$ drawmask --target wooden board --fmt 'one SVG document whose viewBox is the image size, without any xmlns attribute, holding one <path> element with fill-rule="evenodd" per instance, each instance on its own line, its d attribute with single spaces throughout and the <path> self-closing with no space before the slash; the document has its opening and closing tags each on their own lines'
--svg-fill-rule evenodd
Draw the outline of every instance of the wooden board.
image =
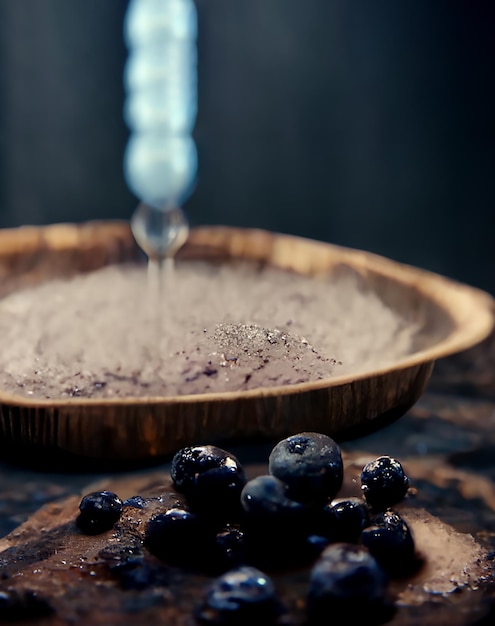
<svg viewBox="0 0 495 626">
<path fill-rule="evenodd" d="M 159 497 L 171 490 L 167 465 L 158 469 L 135 473 L 124 477 L 100 480 L 84 486 L 82 492 L 41 508 L 24 523 L 0 541 L 0 589 L 16 589 L 20 597 L 35 593 L 40 602 L 30 612 L 38 615 L 36 623 L 45 626 L 69 625 L 86 626 L 101 624 L 121 625 L 162 623 L 171 626 L 195 626 L 194 609 L 200 603 L 213 576 L 188 572 L 176 567 L 170 567 L 149 553 L 143 543 L 144 526 L 148 518 L 161 508 L 159 502 L 145 510 L 126 507 L 121 520 L 114 529 L 96 536 L 82 535 L 75 523 L 81 494 L 107 487 L 125 498 L 138 494 Z M 435 475 L 435 465 L 430 458 L 429 464 L 407 459 L 406 465 L 416 488 L 398 508 L 410 524 L 419 554 L 424 558 L 424 565 L 412 578 L 390 583 L 390 592 L 396 603 L 396 612 L 389 623 L 393 626 L 446 624 L 463 626 L 476 623 L 489 612 L 493 595 L 491 551 L 471 534 L 459 532 L 424 507 L 428 489 L 418 489 L 422 475 Z M 279 624 L 303 625 L 305 621 L 306 595 L 310 565 L 303 568 L 268 571 L 275 583 L 279 597 L 288 611 Z M 341 495 L 356 495 L 359 474 L 362 464 L 374 457 L 368 450 L 345 451 L 345 481 Z M 249 478 L 266 471 L 266 464 L 259 462 L 267 450 L 243 448 L 240 453 Z M 132 568 L 125 567 L 130 558 L 134 564 Z M 257 458 L 248 462 L 248 456 Z"/>
</svg>

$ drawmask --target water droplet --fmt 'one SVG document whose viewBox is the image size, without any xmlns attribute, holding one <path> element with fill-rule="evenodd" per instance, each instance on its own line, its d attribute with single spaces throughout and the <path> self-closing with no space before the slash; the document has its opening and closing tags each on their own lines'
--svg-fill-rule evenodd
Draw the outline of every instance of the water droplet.
<svg viewBox="0 0 495 626">
<path fill-rule="evenodd" d="M 186 242 L 189 232 L 189 226 L 184 212 L 178 207 L 173 207 L 161 210 L 144 203 L 140 203 L 131 218 L 131 229 L 138 244 L 147 255 L 150 260 L 160 262 L 165 259 L 173 257 L 177 251 Z"/>
</svg>

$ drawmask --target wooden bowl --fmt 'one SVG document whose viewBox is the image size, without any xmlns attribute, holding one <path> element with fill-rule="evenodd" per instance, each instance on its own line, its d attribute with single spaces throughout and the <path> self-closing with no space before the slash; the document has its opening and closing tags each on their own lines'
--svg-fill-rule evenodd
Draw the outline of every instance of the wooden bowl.
<svg viewBox="0 0 495 626">
<path fill-rule="evenodd" d="M 244 391 L 183 396 L 112 399 L 84 399 L 36 400 L 0 392 L 0 441 L 2 449 L 33 458 L 76 458 L 89 465 L 99 459 L 114 463 L 143 463 L 171 454 L 184 445 L 200 442 L 248 441 L 253 439 L 274 440 L 305 430 L 325 432 L 339 441 L 374 430 L 402 415 L 418 400 L 425 388 L 436 360 L 468 348 L 482 341 L 493 330 L 493 299 L 484 292 L 423 270 L 400 264 L 373 254 L 316 241 L 257 230 L 248 230 L 225 227 L 195 228 L 178 256 L 184 259 L 227 260 L 247 259 L 287 269 L 309 276 L 339 272 L 352 272 L 379 296 L 382 301 L 400 315 L 422 319 L 422 328 L 413 351 L 387 367 L 305 383 Z M 112 263 L 143 260 L 127 224 L 122 222 L 91 222 L 80 225 L 61 224 L 44 227 L 25 227 L 0 231 L 0 298 L 13 291 L 51 279 L 91 271 Z"/>
</svg>

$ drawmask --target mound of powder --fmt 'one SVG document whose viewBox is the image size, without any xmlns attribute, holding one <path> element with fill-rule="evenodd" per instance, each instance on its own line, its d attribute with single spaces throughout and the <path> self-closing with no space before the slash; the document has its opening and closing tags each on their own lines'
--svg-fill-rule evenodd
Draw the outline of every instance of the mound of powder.
<svg viewBox="0 0 495 626">
<path fill-rule="evenodd" d="M 138 265 L 116 265 L 66 280 L 57 280 L 11 294 L 0 301 L 0 332 L 3 340 L 0 355 L 0 389 L 5 392 L 34 398 L 168 396 L 242 390 L 299 383 L 379 367 L 412 352 L 415 328 L 386 306 L 375 293 L 358 286 L 351 276 L 311 278 L 280 270 L 247 263 L 212 264 L 201 262 L 182 261 L 176 264 L 173 274 L 163 277 L 161 294 L 149 283 L 146 267 Z"/>
</svg>

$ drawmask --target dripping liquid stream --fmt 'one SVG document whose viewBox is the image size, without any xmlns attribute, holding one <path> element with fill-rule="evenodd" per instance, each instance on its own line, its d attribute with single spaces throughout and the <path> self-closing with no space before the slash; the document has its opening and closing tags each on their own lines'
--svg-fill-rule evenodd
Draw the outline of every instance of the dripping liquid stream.
<svg viewBox="0 0 495 626">
<path fill-rule="evenodd" d="M 177 281 L 175 273 L 175 254 L 188 238 L 189 229 L 186 217 L 181 208 L 174 205 L 162 210 L 156 209 L 145 203 L 140 203 L 131 219 L 131 228 L 137 243 L 148 257 L 146 295 L 142 304 L 147 308 L 147 318 L 152 330 L 151 337 L 144 349 L 150 374 L 157 374 L 162 361 L 167 358 L 170 342 L 167 332 L 167 320 L 170 313 L 170 304 L 177 295 Z"/>
<path fill-rule="evenodd" d="M 175 292 L 175 261 L 173 256 L 167 256 L 163 258 L 149 258 L 147 272 L 147 297 L 149 309 L 151 316 L 151 322 L 154 326 L 153 339 L 148 348 L 150 359 L 156 364 L 166 356 L 168 347 L 167 326 L 167 298 L 171 298 Z"/>
</svg>

